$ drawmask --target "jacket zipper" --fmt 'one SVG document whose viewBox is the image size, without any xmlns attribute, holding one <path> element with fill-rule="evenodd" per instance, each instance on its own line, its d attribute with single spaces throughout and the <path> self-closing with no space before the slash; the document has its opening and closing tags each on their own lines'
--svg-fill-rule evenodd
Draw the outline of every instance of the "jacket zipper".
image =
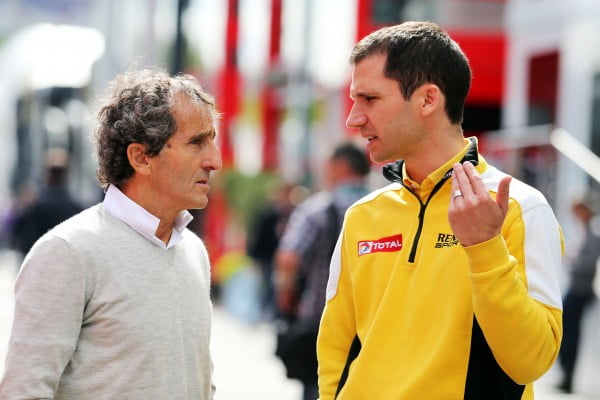
<svg viewBox="0 0 600 400">
<path fill-rule="evenodd" d="M 449 170 L 444 176 L 434 187 L 430 195 L 427 199 L 425 203 L 423 203 L 418 195 L 409 187 L 402 182 L 401 183 L 406 189 L 416 197 L 419 202 L 420 206 L 418 226 L 409 256 L 409 263 L 413 264 L 416 257 L 416 253 L 418 245 L 422 231 L 424 223 L 425 212 L 428 205 L 430 201 L 443 185 L 452 175 L 452 170 Z"/>
</svg>

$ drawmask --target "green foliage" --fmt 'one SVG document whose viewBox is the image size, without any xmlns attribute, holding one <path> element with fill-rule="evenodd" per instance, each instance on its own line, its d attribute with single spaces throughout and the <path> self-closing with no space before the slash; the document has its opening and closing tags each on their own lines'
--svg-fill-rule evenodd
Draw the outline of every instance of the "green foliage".
<svg viewBox="0 0 600 400">
<path fill-rule="evenodd" d="M 256 175 L 248 175 L 234 169 L 225 170 L 223 178 L 225 191 L 231 212 L 245 227 L 249 227 L 257 213 L 267 203 L 269 189 L 278 183 L 279 179 L 276 174 L 268 172 L 263 172 Z"/>
</svg>

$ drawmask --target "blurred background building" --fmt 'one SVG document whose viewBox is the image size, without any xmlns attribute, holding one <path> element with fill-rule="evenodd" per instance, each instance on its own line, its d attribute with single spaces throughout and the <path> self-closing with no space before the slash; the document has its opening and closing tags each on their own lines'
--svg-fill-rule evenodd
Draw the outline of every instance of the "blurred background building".
<svg viewBox="0 0 600 400">
<path fill-rule="evenodd" d="M 377 28 L 407 20 L 432 20 L 442 25 L 461 46 L 472 63 L 473 80 L 464 115 L 465 135 L 478 135 L 482 152 L 491 162 L 541 190 L 550 201 L 565 232 L 567 246 L 577 242 L 578 229 L 569 208 L 575 194 L 598 189 L 600 169 L 600 0 L 107 0 L 0 0 L 0 216 L 9 221 L 11 212 L 25 207 L 43 186 L 45 154 L 57 148 L 69 152 L 70 191 L 83 205 L 100 201 L 102 193 L 95 179 L 95 164 L 90 136 L 96 95 L 115 74 L 133 66 L 157 65 L 196 76 L 217 98 L 217 106 L 223 113 L 218 136 L 224 159 L 224 170 L 218 173 L 208 209 L 197 213 L 194 228 L 202 233 L 212 256 L 217 286 L 249 262 L 243 255 L 251 219 L 268 199 L 268 188 L 276 182 L 318 190 L 323 185 L 322 162 L 341 139 L 356 135 L 345 127 L 345 118 L 351 106 L 348 96 L 351 71 L 347 60 L 354 42 Z M 384 184 L 376 165 L 370 181 L 373 188 Z"/>
</svg>

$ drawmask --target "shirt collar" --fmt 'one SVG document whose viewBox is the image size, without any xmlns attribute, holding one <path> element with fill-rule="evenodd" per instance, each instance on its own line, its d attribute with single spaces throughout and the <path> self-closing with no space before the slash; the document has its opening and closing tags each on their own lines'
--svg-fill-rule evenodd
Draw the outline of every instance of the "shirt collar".
<svg viewBox="0 0 600 400">
<path fill-rule="evenodd" d="M 112 215 L 125 223 L 157 246 L 167 249 L 172 247 L 179 243 L 183 237 L 183 231 L 193 218 L 191 214 L 186 210 L 180 212 L 175 221 L 174 228 L 169 241 L 167 245 L 154 235 L 159 225 L 160 220 L 127 196 L 114 185 L 110 185 L 106 193 L 103 203 L 106 210 Z"/>
</svg>

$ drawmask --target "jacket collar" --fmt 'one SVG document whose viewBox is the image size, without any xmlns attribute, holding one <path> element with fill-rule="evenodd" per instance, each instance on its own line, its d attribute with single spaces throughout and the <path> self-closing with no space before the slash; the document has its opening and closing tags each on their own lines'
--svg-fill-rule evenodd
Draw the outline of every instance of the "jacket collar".
<svg viewBox="0 0 600 400">
<path fill-rule="evenodd" d="M 399 160 L 385 165 L 382 171 L 385 178 L 392 182 L 402 183 L 405 177 L 404 174 L 404 160 Z M 479 164 L 479 158 L 477 142 L 477 137 L 469 137 L 466 152 L 459 162 L 462 163 L 469 160 L 475 166 Z M 452 174 L 452 167 L 446 171 L 442 177 L 442 179 L 446 179 Z"/>
</svg>

